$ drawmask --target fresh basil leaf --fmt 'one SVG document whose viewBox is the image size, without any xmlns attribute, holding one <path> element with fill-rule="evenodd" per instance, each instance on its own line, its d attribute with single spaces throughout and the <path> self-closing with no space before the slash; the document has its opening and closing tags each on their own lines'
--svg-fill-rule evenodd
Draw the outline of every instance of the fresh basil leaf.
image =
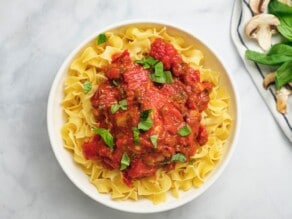
<svg viewBox="0 0 292 219">
<path fill-rule="evenodd" d="M 124 99 L 120 101 L 119 100 L 119 105 L 122 110 L 127 110 L 127 101 L 128 100 Z"/>
<path fill-rule="evenodd" d="M 160 61 L 158 60 L 157 60 L 154 58 L 150 56 L 151 57 L 145 58 L 144 58 L 141 60 L 136 60 L 135 63 L 138 64 L 142 65 L 144 69 L 154 68 L 154 65 L 158 62 Z"/>
<path fill-rule="evenodd" d="M 85 94 L 89 93 L 89 92 L 92 88 L 92 83 L 89 81 L 85 81 L 83 85 L 83 91 Z"/>
<path fill-rule="evenodd" d="M 152 111 L 152 109 L 147 109 L 149 110 L 146 110 L 140 113 L 140 122 L 138 124 L 138 129 L 141 130 L 146 131 L 150 129 L 153 126 L 153 122 L 151 118 L 150 119 L 150 114 Z"/>
<path fill-rule="evenodd" d="M 92 130 L 94 131 L 93 132 L 96 134 L 100 135 L 104 142 L 109 148 L 113 149 L 114 144 L 114 140 L 113 137 L 108 129 L 100 128 L 96 128 Z"/>
<path fill-rule="evenodd" d="M 158 135 L 151 135 L 150 138 L 152 145 L 153 143 L 154 148 L 157 148 L 157 145 Z"/>
<path fill-rule="evenodd" d="M 153 122 L 151 118 L 146 118 L 148 119 L 139 122 L 138 125 L 138 129 L 141 130 L 146 131 L 148 130 L 153 126 Z"/>
<path fill-rule="evenodd" d="M 144 111 L 140 113 L 140 119 L 143 120 L 147 119 L 150 115 L 152 111 L 152 109 L 147 109 L 149 110 L 144 110 Z"/>
<path fill-rule="evenodd" d="M 120 105 L 118 104 L 115 104 L 111 105 L 111 113 L 113 114 L 117 112 L 120 108 Z"/>
<path fill-rule="evenodd" d="M 165 83 L 173 83 L 173 79 L 172 74 L 170 71 L 164 71 Z"/>
<path fill-rule="evenodd" d="M 112 114 L 116 113 L 119 109 L 126 110 L 127 110 L 127 100 L 125 99 L 122 100 L 118 102 L 120 103 L 111 105 L 111 112 Z"/>
<path fill-rule="evenodd" d="M 175 161 L 186 162 L 187 158 L 186 160 L 185 154 L 184 156 L 182 153 L 179 153 L 172 155 L 171 161 Z"/>
<path fill-rule="evenodd" d="M 183 136 L 188 136 L 191 132 L 191 127 L 190 129 L 189 125 L 185 125 L 179 129 L 178 132 L 179 135 L 185 137 Z"/>
<path fill-rule="evenodd" d="M 124 153 L 121 159 L 120 164 L 120 170 L 124 170 L 125 169 L 130 165 L 130 160 L 131 162 L 130 157 L 126 154 L 128 153 Z"/>
<path fill-rule="evenodd" d="M 286 84 L 290 82 L 292 82 L 292 61 L 282 64 L 282 65 L 277 69 L 275 78 L 275 82 L 277 89 L 279 89 Z"/>
<path fill-rule="evenodd" d="M 164 73 L 163 68 L 163 63 L 162 62 L 158 62 L 155 66 L 154 70 L 155 68 L 155 74 L 154 72 L 155 76 L 159 77 L 163 77 Z"/>
<path fill-rule="evenodd" d="M 107 41 L 107 38 L 105 34 L 103 33 L 102 33 L 98 35 L 97 40 L 97 44 L 99 45 Z"/>
<path fill-rule="evenodd" d="M 160 83 L 172 83 L 173 81 L 172 75 L 170 71 L 163 71 L 163 64 L 162 62 L 158 62 L 155 66 L 155 72 L 152 74 L 150 74 L 150 78 L 153 82 Z"/>
<path fill-rule="evenodd" d="M 133 135 L 133 139 L 135 144 L 140 144 L 140 141 L 139 136 L 140 132 L 138 128 L 134 127 L 132 127 Z"/>
</svg>

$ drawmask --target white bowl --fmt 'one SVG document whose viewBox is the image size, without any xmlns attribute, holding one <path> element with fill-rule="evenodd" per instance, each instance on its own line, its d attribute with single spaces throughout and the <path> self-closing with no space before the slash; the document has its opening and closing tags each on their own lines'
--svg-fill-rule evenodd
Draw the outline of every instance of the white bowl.
<svg viewBox="0 0 292 219">
<path fill-rule="evenodd" d="M 221 174 L 230 159 L 234 148 L 238 133 L 239 121 L 239 113 L 238 100 L 231 76 L 223 65 L 218 56 L 200 40 L 188 32 L 165 22 L 139 21 L 127 21 L 100 30 L 91 35 L 72 51 L 63 63 L 56 76 L 49 95 L 47 113 L 47 121 L 49 136 L 52 148 L 59 163 L 66 174 L 73 183 L 82 191 L 87 195 L 98 202 L 109 207 L 123 211 L 137 213 L 151 213 L 169 210 L 183 205 L 193 200 L 209 188 Z M 203 52 L 205 58 L 205 62 L 204 66 L 220 72 L 221 78 L 220 84 L 226 88 L 231 98 L 230 105 L 230 113 L 233 119 L 233 124 L 228 142 L 226 146 L 226 150 L 221 160 L 207 178 L 205 183 L 199 188 L 192 188 L 186 192 L 181 191 L 179 199 L 172 197 L 171 193 L 167 198 L 167 201 L 158 205 L 154 205 L 151 201 L 144 199 L 136 201 L 124 201 L 112 200 L 109 194 L 100 194 L 90 182 L 89 178 L 73 160 L 72 154 L 67 151 L 63 146 L 63 141 L 60 132 L 62 125 L 64 124 L 62 108 L 60 104 L 63 98 L 63 85 L 64 81 L 67 76 L 67 71 L 70 64 L 74 58 L 86 45 L 97 37 L 101 33 L 114 30 L 122 30 L 129 26 L 158 27 L 166 26 L 169 33 L 174 35 L 178 35 L 182 37 L 189 43 L 194 45 Z"/>
</svg>

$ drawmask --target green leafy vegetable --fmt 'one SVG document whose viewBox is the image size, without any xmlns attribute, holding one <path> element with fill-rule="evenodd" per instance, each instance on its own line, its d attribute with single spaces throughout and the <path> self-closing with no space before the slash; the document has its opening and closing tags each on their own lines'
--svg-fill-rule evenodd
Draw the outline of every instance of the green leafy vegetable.
<svg viewBox="0 0 292 219">
<path fill-rule="evenodd" d="M 286 84 L 292 81 L 292 63 L 292 43 L 281 43 L 273 45 L 267 54 L 265 54 L 254 51 L 247 50 L 245 54 L 246 58 L 261 64 L 270 65 L 280 65 L 280 66 L 276 72 L 275 79 L 275 81 L 277 89 L 279 89 Z"/>
<path fill-rule="evenodd" d="M 279 67 L 276 72 L 275 81 L 277 89 L 279 89 L 286 84 L 292 81 L 292 61 L 288 61 L 290 62 L 286 62 Z"/>
<path fill-rule="evenodd" d="M 159 62 L 159 60 L 157 60 L 154 58 L 150 56 L 151 57 L 145 58 L 144 58 L 141 60 L 136 60 L 135 63 L 138 64 L 142 65 L 144 69 L 154 68 L 155 64 Z"/>
<path fill-rule="evenodd" d="M 124 170 L 125 169 L 130 165 L 130 160 L 131 162 L 129 155 L 128 157 L 127 153 L 124 153 L 121 159 L 120 163 L 121 165 L 120 166 L 120 170 Z"/>
<path fill-rule="evenodd" d="M 110 132 L 109 130 L 102 128 L 96 128 L 92 131 L 96 134 L 100 135 L 103 140 L 108 147 L 112 149 L 114 145 L 114 142 L 113 137 Z"/>
<path fill-rule="evenodd" d="M 154 148 L 157 148 L 157 145 L 158 135 L 151 135 L 150 138 L 152 145 L 153 143 Z"/>
<path fill-rule="evenodd" d="M 173 81 L 172 75 L 170 71 L 164 71 L 162 74 L 162 76 L 158 76 L 154 73 L 155 74 L 150 74 L 150 76 L 151 80 L 157 83 L 172 83 Z"/>
<path fill-rule="evenodd" d="M 292 7 L 282 3 L 276 0 L 271 0 L 268 6 L 269 13 L 274 14 L 280 21 L 280 25 L 277 27 L 280 33 L 287 39 L 291 41 L 292 41 Z"/>
<path fill-rule="evenodd" d="M 181 136 L 188 136 L 191 132 L 191 127 L 190 129 L 189 125 L 185 125 L 178 130 L 178 134 Z"/>
<path fill-rule="evenodd" d="M 141 130 L 146 131 L 150 129 L 152 127 L 153 123 L 152 119 L 151 119 L 150 115 L 152 111 L 152 109 L 147 109 L 149 110 L 146 110 L 140 113 L 140 122 L 138 124 L 138 129 Z"/>
<path fill-rule="evenodd" d="M 125 99 L 122 100 L 117 103 L 119 104 L 115 104 L 111 105 L 111 112 L 112 114 L 116 113 L 119 109 L 126 110 L 127 110 L 127 100 Z"/>
<path fill-rule="evenodd" d="M 90 81 L 85 81 L 87 82 L 84 82 L 83 87 L 83 91 L 86 95 L 92 88 L 92 83 Z"/>
<path fill-rule="evenodd" d="M 260 53 L 255 51 L 247 50 L 245 54 L 246 58 L 250 60 L 254 61 L 261 64 L 270 65 L 279 65 L 285 62 L 290 61 L 292 60 L 292 47 L 291 43 L 278 43 L 280 44 L 276 44 L 273 46 L 272 47 L 267 54 Z"/>
<path fill-rule="evenodd" d="M 187 159 L 186 159 L 185 155 L 184 155 L 180 153 L 176 153 L 178 154 L 174 154 L 171 159 L 171 161 L 175 161 L 186 162 Z"/>
<path fill-rule="evenodd" d="M 139 136 L 140 132 L 138 128 L 134 127 L 132 127 L 133 135 L 133 139 L 135 144 L 140 144 L 140 141 Z"/>
<path fill-rule="evenodd" d="M 105 34 L 103 33 L 102 33 L 98 35 L 97 40 L 97 44 L 99 45 L 107 41 L 107 38 Z"/>
<path fill-rule="evenodd" d="M 161 62 L 157 62 L 159 63 L 155 64 L 154 69 L 155 70 L 153 74 L 150 74 L 150 76 L 151 80 L 157 83 L 172 83 L 173 81 L 172 75 L 170 71 L 164 71 L 163 68 L 163 63 Z"/>
<path fill-rule="evenodd" d="M 113 114 L 117 112 L 120 108 L 119 104 L 114 104 L 112 105 L 111 106 L 111 113 Z"/>
<path fill-rule="evenodd" d="M 173 79 L 172 75 L 170 71 L 164 71 L 164 67 L 162 62 L 150 56 L 151 57 L 145 58 L 144 58 L 141 60 L 136 60 L 135 62 L 136 64 L 140 64 L 142 65 L 144 69 L 151 69 L 155 72 L 150 74 L 150 78 L 153 82 L 160 83 L 173 83 Z"/>
</svg>

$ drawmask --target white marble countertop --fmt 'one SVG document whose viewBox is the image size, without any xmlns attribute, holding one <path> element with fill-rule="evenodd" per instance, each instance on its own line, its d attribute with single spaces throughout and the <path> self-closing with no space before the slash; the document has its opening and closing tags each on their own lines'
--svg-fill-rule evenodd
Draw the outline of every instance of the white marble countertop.
<svg viewBox="0 0 292 219">
<path fill-rule="evenodd" d="M 93 0 L 89 1 L 75 0 L 48 1 L 22 0 L 0 1 L 0 149 L 0 218 L 96 218 L 118 218 L 123 219 L 140 218 L 167 219 L 182 218 L 292 218 L 292 145 L 282 133 L 254 86 L 236 52 L 230 37 L 230 22 L 233 0 L 212 0 L 198 1 L 150 0 L 146 1 L 132 0 Z M 209 190 L 197 199 L 182 207 L 166 212 L 148 215 L 130 214 L 110 209 L 90 199 L 75 187 L 62 171 L 51 149 L 46 128 L 46 107 L 49 90 L 56 72 L 70 51 L 96 29 L 118 21 L 131 18 L 161 19 L 192 30 L 197 36 L 205 41 L 221 55 L 234 77 L 241 103 L 242 121 L 238 144 L 233 157 L 222 175 Z"/>
</svg>

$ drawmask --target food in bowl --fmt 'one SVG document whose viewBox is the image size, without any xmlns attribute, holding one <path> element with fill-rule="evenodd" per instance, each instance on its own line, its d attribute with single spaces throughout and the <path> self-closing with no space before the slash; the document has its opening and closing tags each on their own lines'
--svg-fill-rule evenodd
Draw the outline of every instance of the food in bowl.
<svg viewBox="0 0 292 219">
<path fill-rule="evenodd" d="M 187 42 L 182 36 L 169 34 L 168 27 L 150 26 L 142 27 L 133 25 L 123 29 L 108 31 L 99 35 L 96 40 L 92 41 L 77 54 L 70 65 L 64 84 L 64 96 L 61 102 L 65 116 L 65 121 L 61 132 L 65 147 L 72 152 L 74 159 L 89 177 L 90 181 L 100 193 L 110 193 L 113 199 L 131 199 L 136 200 L 146 198 L 158 203 L 165 201 L 169 191 L 177 198 L 181 190 L 185 191 L 202 185 L 208 175 L 228 150 L 228 139 L 232 133 L 233 118 L 230 113 L 230 96 L 226 89 L 219 82 L 219 72 L 203 67 L 204 55 L 200 50 Z"/>
</svg>

